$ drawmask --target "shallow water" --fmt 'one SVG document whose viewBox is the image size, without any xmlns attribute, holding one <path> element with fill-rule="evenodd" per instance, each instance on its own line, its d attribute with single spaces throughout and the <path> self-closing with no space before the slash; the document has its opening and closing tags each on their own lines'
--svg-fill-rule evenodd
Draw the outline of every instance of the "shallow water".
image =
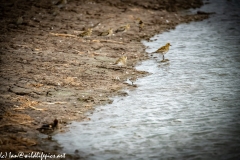
<svg viewBox="0 0 240 160">
<path fill-rule="evenodd" d="M 217 12 L 205 21 L 179 25 L 175 30 L 154 36 L 150 42 L 142 42 L 148 47 L 147 52 L 152 52 L 167 42 L 172 44 L 170 51 L 164 56 L 170 61 L 161 63 L 161 56 L 153 55 L 153 57 L 139 65 L 136 69 L 148 71 L 152 75 L 136 80 L 138 87 L 135 91 L 128 91 L 129 96 L 114 98 L 114 102 L 109 105 L 98 107 L 93 115 L 89 115 L 92 121 L 86 122 L 73 122 L 70 126 L 70 131 L 63 134 L 59 134 L 53 137 L 64 146 L 65 152 L 75 154 L 75 150 L 86 159 L 129 159 L 218 159 L 237 159 L 240 155 L 240 71 L 240 14 L 239 10 L 240 6 L 240 1 L 236 0 L 227 1 L 225 0 L 212 0 L 210 4 L 202 7 L 201 11 Z"/>
</svg>

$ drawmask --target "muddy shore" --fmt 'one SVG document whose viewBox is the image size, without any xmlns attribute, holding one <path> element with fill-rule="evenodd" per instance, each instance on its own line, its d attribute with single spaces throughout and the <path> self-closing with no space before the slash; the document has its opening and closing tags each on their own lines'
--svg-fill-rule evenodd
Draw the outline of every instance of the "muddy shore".
<svg viewBox="0 0 240 160">
<path fill-rule="evenodd" d="M 2 0 L 0 4 L 0 22 L 0 61 L 1 65 L 0 72 L 0 152 L 11 152 L 16 153 L 20 151 L 28 152 L 35 151 L 41 151 L 51 153 L 61 153 L 61 147 L 45 135 L 40 134 L 36 129 L 45 123 L 51 123 L 56 117 L 59 121 L 59 127 L 54 134 L 68 130 L 66 125 L 72 121 L 86 121 L 90 119 L 85 116 L 85 112 L 93 112 L 95 107 L 112 102 L 111 97 L 118 95 L 123 96 L 128 95 L 122 89 L 134 89 L 136 86 L 124 82 L 130 78 L 144 76 L 148 74 L 142 71 L 137 71 L 134 67 L 138 62 L 149 58 L 141 41 L 143 39 L 147 40 L 154 35 L 173 29 L 177 24 L 203 20 L 209 16 L 203 12 L 192 15 L 187 14 L 183 11 L 190 8 L 197 8 L 204 4 L 199 0 L 147 0 L 143 1 L 131 0 L 118 0 L 114 1 L 108 0 L 70 0 L 65 4 L 57 4 L 57 1 L 51 1 L 43 0 L 39 2 L 23 0 Z M 120 67 L 113 63 L 124 54 L 128 58 L 126 66 Z M 92 36 L 82 37 L 78 36 L 88 28 L 92 28 Z M 113 34 L 109 36 L 98 36 L 102 32 L 113 28 Z M 114 32 L 120 27 L 129 24 L 130 28 L 124 32 Z M 139 29 L 139 18 L 143 21 L 144 26 Z M 159 47 L 167 43 L 163 42 Z"/>
</svg>

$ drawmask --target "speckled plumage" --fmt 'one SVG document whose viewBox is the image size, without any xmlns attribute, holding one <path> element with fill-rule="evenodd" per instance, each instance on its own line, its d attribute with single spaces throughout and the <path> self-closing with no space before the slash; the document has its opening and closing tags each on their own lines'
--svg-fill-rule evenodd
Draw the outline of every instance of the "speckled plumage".
<svg viewBox="0 0 240 160">
<path fill-rule="evenodd" d="M 113 33 L 113 31 L 111 27 L 110 29 L 104 32 L 100 33 L 99 37 L 100 36 L 111 36 Z"/>
<path fill-rule="evenodd" d="M 119 58 L 114 64 L 121 66 L 126 65 L 127 61 L 127 57 L 125 56 L 123 56 Z"/>
<path fill-rule="evenodd" d="M 124 26 L 122 26 L 116 30 L 116 33 L 121 32 L 125 32 L 130 29 L 130 25 L 128 24 Z"/>
<path fill-rule="evenodd" d="M 85 31 L 79 34 L 78 36 L 83 37 L 91 36 L 92 32 L 92 29 L 90 28 Z"/>
<path fill-rule="evenodd" d="M 142 20 L 140 19 L 138 19 L 138 23 L 139 31 L 140 32 L 143 30 L 144 24 Z"/>
<path fill-rule="evenodd" d="M 169 43 L 168 43 L 164 46 L 161 47 L 156 51 L 152 53 L 159 53 L 163 55 L 163 61 L 164 59 L 164 54 L 165 54 L 169 51 L 169 47 L 172 45 Z"/>
</svg>

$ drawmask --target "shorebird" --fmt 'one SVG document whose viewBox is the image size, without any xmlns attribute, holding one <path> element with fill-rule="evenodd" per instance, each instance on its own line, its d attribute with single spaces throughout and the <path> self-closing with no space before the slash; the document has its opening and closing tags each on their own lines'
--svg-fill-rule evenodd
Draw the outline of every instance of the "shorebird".
<svg viewBox="0 0 240 160">
<path fill-rule="evenodd" d="M 132 87 L 134 84 L 134 83 L 137 79 L 137 77 L 132 77 L 128 80 L 132 82 Z"/>
<path fill-rule="evenodd" d="M 86 37 L 91 36 L 92 32 L 92 28 L 88 28 L 87 30 L 79 34 L 78 36 L 82 37 Z"/>
<path fill-rule="evenodd" d="M 123 56 L 119 58 L 114 64 L 119 66 L 123 66 L 127 64 L 127 57 L 125 56 Z"/>
<path fill-rule="evenodd" d="M 101 36 L 111 36 L 113 33 L 113 31 L 111 27 L 110 29 L 104 32 L 102 32 L 98 35 Z"/>
<path fill-rule="evenodd" d="M 144 25 L 143 21 L 139 18 L 137 19 L 138 21 L 139 32 L 141 32 L 143 29 Z"/>
<path fill-rule="evenodd" d="M 47 133 L 45 134 L 49 133 L 54 132 L 52 131 L 58 127 L 58 121 L 56 118 L 53 122 L 53 123 L 48 124 L 44 124 L 39 128 L 36 129 L 38 130 L 42 133 Z"/>
<path fill-rule="evenodd" d="M 44 124 L 39 128 L 37 128 L 38 131 L 44 134 L 47 134 L 49 139 L 51 138 L 51 135 L 55 130 L 56 129 L 58 128 L 58 121 L 56 118 L 53 122 L 53 123 L 48 124 Z"/>
<path fill-rule="evenodd" d="M 169 44 L 168 42 L 166 45 L 161 47 L 157 50 L 154 52 L 152 53 L 159 53 L 163 55 L 163 62 L 164 60 L 164 54 L 166 54 L 169 50 L 169 46 L 171 46 L 170 42 Z"/>
<path fill-rule="evenodd" d="M 19 17 L 18 18 L 16 22 L 17 25 L 21 25 L 23 22 L 23 17 L 21 16 Z"/>
<path fill-rule="evenodd" d="M 124 26 L 121 26 L 118 30 L 117 28 L 116 33 L 121 32 L 125 32 L 130 29 L 130 25 L 128 24 Z"/>
</svg>

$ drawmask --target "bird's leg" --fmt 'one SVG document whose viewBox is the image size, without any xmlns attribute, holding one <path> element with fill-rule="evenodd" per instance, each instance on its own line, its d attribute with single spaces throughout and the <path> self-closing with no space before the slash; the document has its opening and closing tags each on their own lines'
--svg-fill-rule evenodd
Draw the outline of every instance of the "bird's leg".
<svg viewBox="0 0 240 160">
<path fill-rule="evenodd" d="M 163 61 L 164 59 L 164 53 L 163 55 Z"/>
</svg>

